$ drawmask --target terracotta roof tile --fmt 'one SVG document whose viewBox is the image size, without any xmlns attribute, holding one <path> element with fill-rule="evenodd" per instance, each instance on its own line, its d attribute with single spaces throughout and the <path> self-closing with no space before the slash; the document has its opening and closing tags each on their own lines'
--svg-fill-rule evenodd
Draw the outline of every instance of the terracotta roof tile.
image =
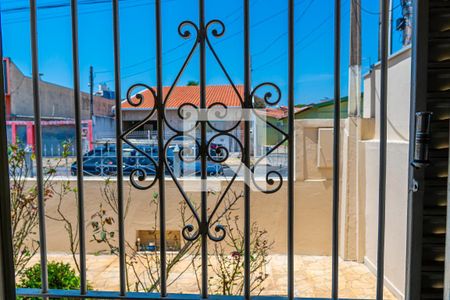
<svg viewBox="0 0 450 300">
<path fill-rule="evenodd" d="M 283 119 L 287 117 L 288 115 L 288 107 L 286 106 L 279 106 L 281 107 L 271 108 L 270 107 L 263 109 L 259 109 L 258 112 L 262 115 L 273 118 L 278 119 Z M 307 110 L 312 107 L 310 106 L 304 106 L 300 107 L 295 107 L 294 109 L 294 113 L 296 114 Z"/>
<path fill-rule="evenodd" d="M 231 85 L 210 85 L 206 87 L 206 99 L 207 97 L 206 106 L 208 106 L 214 103 L 222 103 L 230 107 L 240 107 L 241 105 L 240 99 Z M 200 90 L 199 86 L 178 86 L 173 89 L 172 93 L 166 103 L 166 108 L 177 108 L 186 103 L 191 103 L 197 106 L 200 106 Z M 126 110 L 141 109 L 151 109 L 154 105 L 154 100 L 149 90 L 145 90 L 141 93 L 144 97 L 143 103 L 137 107 L 132 106 L 126 100 L 122 101 L 122 109 Z M 244 89 L 243 85 L 237 85 L 236 88 L 242 98 L 243 97 Z M 165 98 L 170 88 L 171 87 L 163 87 L 163 94 Z M 131 100 L 135 103 L 139 102 L 134 95 Z"/>
</svg>

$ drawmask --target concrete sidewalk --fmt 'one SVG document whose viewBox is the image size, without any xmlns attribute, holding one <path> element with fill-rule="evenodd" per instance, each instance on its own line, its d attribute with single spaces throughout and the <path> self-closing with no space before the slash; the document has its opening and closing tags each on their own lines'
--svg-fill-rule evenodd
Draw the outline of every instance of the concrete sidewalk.
<svg viewBox="0 0 450 300">
<path fill-rule="evenodd" d="M 295 255 L 295 297 L 330 297 L 331 291 L 331 257 L 325 256 L 311 256 Z M 340 280 L 339 285 L 340 297 L 356 299 L 375 299 L 376 278 L 364 264 L 340 260 Z M 87 275 L 89 283 L 95 290 L 115 291 L 119 289 L 119 265 L 117 255 L 87 255 Z M 261 295 L 286 295 L 287 285 L 287 255 L 271 255 L 265 271 L 269 276 L 264 282 L 264 289 Z M 173 282 L 168 288 L 169 293 L 199 293 L 194 270 L 190 267 L 183 273 L 188 263 L 189 258 L 175 267 L 170 274 L 168 282 Z M 49 261 L 59 261 L 73 264 L 72 255 L 60 253 L 51 253 L 47 255 Z M 385 299 L 397 299 L 386 288 L 385 293 Z M 148 271 L 142 266 L 137 269 L 139 273 Z M 36 256 L 31 263 L 38 263 L 40 257 Z M 129 280 L 134 281 L 133 275 Z"/>
</svg>

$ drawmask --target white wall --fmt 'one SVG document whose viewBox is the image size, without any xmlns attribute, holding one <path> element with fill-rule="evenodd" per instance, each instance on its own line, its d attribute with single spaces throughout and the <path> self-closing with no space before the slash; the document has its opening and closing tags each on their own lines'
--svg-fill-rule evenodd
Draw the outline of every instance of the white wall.
<svg viewBox="0 0 450 300">
<path fill-rule="evenodd" d="M 411 52 L 410 47 L 391 56 L 389 61 L 388 82 L 387 96 L 388 98 L 387 112 L 388 122 L 388 139 L 391 140 L 407 141 L 409 137 L 409 123 L 410 101 L 411 77 Z M 371 118 L 375 117 L 375 139 L 379 139 L 379 132 L 380 120 L 379 116 L 380 94 L 380 67 L 378 63 L 372 71 L 364 76 L 364 88 L 365 86 L 363 105 L 363 118 Z"/>
<path fill-rule="evenodd" d="M 411 67 L 410 49 L 406 49 L 390 57 L 388 76 L 388 92 L 387 115 L 388 119 L 387 168 L 385 251 L 385 283 L 398 298 L 404 299 L 406 256 L 407 217 L 408 183 L 408 166 L 409 134 Z M 377 260 L 378 210 L 379 154 L 379 131 L 380 121 L 379 114 L 380 76 L 379 65 L 375 65 L 374 70 L 364 76 L 364 83 L 365 89 L 363 107 L 363 118 L 375 118 L 374 135 L 372 139 L 361 141 L 359 155 L 363 162 L 359 170 L 366 210 L 365 264 L 375 272 Z"/>
</svg>

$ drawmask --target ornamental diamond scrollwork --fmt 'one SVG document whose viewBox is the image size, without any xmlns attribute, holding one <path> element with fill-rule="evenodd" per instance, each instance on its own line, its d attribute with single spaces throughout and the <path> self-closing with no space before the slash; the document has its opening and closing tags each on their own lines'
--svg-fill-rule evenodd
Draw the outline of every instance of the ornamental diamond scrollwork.
<svg viewBox="0 0 450 300">
<path fill-rule="evenodd" d="M 266 92 L 263 98 L 265 105 L 272 106 L 277 105 L 281 98 L 281 89 L 273 83 L 265 82 L 256 86 L 250 93 L 248 103 L 246 103 L 220 58 L 211 42 L 211 38 L 220 38 L 224 36 L 226 31 L 225 25 L 222 21 L 215 19 L 210 21 L 204 26 L 199 26 L 194 22 L 187 20 L 180 23 L 178 27 L 178 33 L 181 38 L 194 41 L 175 78 L 164 97 L 159 95 L 163 105 L 156 105 L 158 95 L 152 87 L 144 84 L 134 84 L 127 91 L 127 103 L 133 107 L 139 108 L 145 102 L 154 103 L 148 114 L 139 122 L 124 132 L 120 138 L 132 148 L 148 159 L 155 170 L 160 170 L 159 165 L 163 164 L 193 216 L 195 224 L 186 224 L 181 231 L 183 238 L 188 241 L 195 241 L 201 236 L 205 236 L 216 242 L 222 241 L 226 236 L 226 228 L 216 220 L 212 221 L 224 199 L 244 166 L 244 148 L 240 139 L 231 133 L 242 124 L 244 116 L 243 112 L 246 107 L 254 111 L 254 105 L 253 100 L 259 90 L 270 88 L 272 92 Z M 196 149 L 200 149 L 200 142 L 195 138 L 194 133 L 201 125 L 202 121 L 199 121 L 199 107 L 193 103 L 184 103 L 178 107 L 176 116 L 181 120 L 195 120 L 189 128 L 177 128 L 167 117 L 167 106 L 173 93 L 201 41 L 205 43 L 233 90 L 241 105 L 240 117 L 227 128 L 218 128 L 210 119 L 219 120 L 228 118 L 229 110 L 226 104 L 219 102 L 213 103 L 206 107 L 208 114 L 212 114 L 205 122 L 214 133 L 206 143 L 207 153 L 182 148 L 176 155 L 181 163 L 191 163 L 199 160 L 203 154 L 211 161 L 218 164 L 225 164 L 230 156 L 230 150 L 225 146 L 221 145 L 212 150 L 212 145 L 217 139 L 226 137 L 234 141 L 238 148 L 237 152 L 240 156 L 239 164 L 212 208 L 206 220 L 202 220 L 191 198 L 183 188 L 182 184 L 172 169 L 172 163 L 169 158 L 170 145 L 177 140 L 189 141 Z M 127 136 L 151 119 L 158 109 L 163 109 L 161 123 L 174 134 L 164 143 L 164 152 L 164 162 L 158 161 L 129 140 Z M 269 150 L 266 154 L 256 160 L 250 169 L 252 184 L 260 191 L 266 193 L 273 193 L 279 190 L 283 183 L 283 177 L 279 171 L 268 171 L 265 177 L 265 182 L 272 188 L 266 189 L 259 186 L 254 173 L 255 168 L 269 155 L 288 140 L 288 135 L 283 131 L 274 125 L 260 117 L 255 111 L 254 114 L 272 128 L 283 135 L 283 139 Z M 130 182 L 136 189 L 145 190 L 153 187 L 159 177 L 155 176 L 148 180 L 147 169 L 137 167 L 130 173 Z M 133 95 L 133 91 L 140 89 L 148 90 L 152 99 L 145 101 L 143 93 L 139 92 Z"/>
</svg>

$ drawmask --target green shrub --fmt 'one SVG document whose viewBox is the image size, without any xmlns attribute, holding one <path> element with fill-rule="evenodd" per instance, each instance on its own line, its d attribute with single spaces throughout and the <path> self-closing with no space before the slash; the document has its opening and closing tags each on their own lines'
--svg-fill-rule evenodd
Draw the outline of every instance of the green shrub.
<svg viewBox="0 0 450 300">
<path fill-rule="evenodd" d="M 50 289 L 73 290 L 79 289 L 80 285 L 80 278 L 76 273 L 74 269 L 72 269 L 70 265 L 60 262 L 48 262 L 48 283 Z M 35 265 L 25 270 L 20 279 L 18 286 L 24 288 L 41 288 L 41 268 L 40 264 L 35 264 Z M 23 298 L 29 300 L 40 300 L 37 298 Z M 67 298 L 63 298 L 63 300 L 68 300 Z"/>
</svg>

